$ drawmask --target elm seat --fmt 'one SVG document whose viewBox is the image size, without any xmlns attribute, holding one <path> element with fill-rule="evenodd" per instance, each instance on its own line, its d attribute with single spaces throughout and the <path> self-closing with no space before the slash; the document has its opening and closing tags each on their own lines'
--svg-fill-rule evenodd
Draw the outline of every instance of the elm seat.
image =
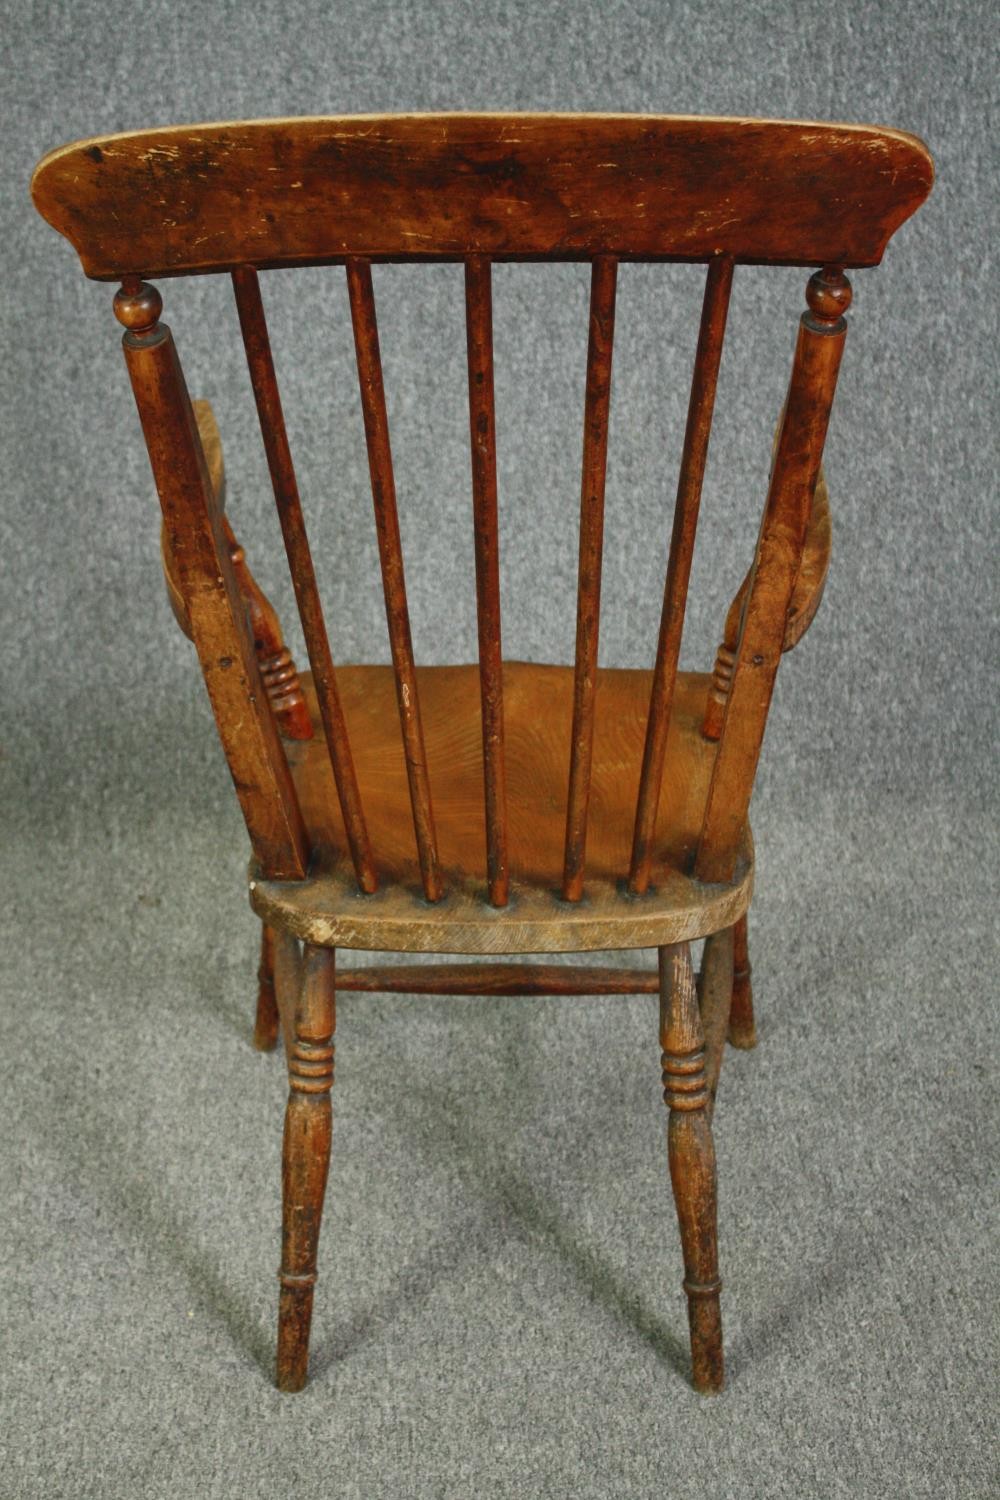
<svg viewBox="0 0 1000 1500">
<path fill-rule="evenodd" d="M 376 894 L 358 895 L 310 673 L 301 678 L 315 727 L 314 738 L 288 742 L 288 758 L 314 856 L 308 877 L 301 882 L 274 882 L 251 867 L 251 901 L 260 918 L 309 942 L 348 948 L 473 954 L 559 952 L 662 944 L 664 932 L 678 943 L 732 926 L 750 904 L 753 850 L 748 836 L 732 881 L 707 885 L 690 876 L 717 746 L 701 733 L 711 676 L 684 672 L 678 675 L 658 817 L 652 890 L 638 901 L 624 885 L 641 766 L 652 673 L 644 670 L 602 669 L 598 672 L 586 892 L 580 903 L 566 902 L 560 893 L 565 823 L 567 747 L 572 717 L 573 667 L 505 661 L 503 669 L 511 894 L 506 907 L 490 906 L 479 853 L 483 770 L 478 666 L 418 667 L 417 672 L 429 776 L 445 895 L 431 904 L 422 895 L 391 666 L 355 665 L 337 669 L 341 696 L 355 751 L 355 766 L 383 879 Z"/>
</svg>

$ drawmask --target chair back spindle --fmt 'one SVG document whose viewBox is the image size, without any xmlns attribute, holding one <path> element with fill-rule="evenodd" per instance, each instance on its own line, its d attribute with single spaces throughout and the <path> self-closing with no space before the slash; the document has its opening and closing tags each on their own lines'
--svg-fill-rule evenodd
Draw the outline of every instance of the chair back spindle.
<svg viewBox="0 0 1000 1500">
<path fill-rule="evenodd" d="M 830 537 L 821 459 L 852 294 L 843 270 L 879 264 L 889 238 L 928 194 L 933 170 L 925 147 L 911 136 L 874 127 L 676 117 L 446 115 L 306 119 L 172 128 L 79 141 L 44 158 L 32 184 L 38 210 L 75 245 L 88 276 L 123 283 L 115 306 L 167 530 L 172 572 L 194 640 L 259 867 L 268 879 L 301 882 L 332 845 L 339 879 L 344 839 L 361 893 L 376 892 L 378 839 L 370 839 L 361 787 L 375 828 L 376 777 L 359 741 L 356 766 L 348 733 L 348 678 L 338 685 L 283 416 L 258 275 L 275 267 L 345 265 L 405 775 L 393 783 L 410 805 L 421 895 L 436 904 L 453 868 L 455 903 L 469 899 L 463 846 L 456 856 L 456 818 L 468 827 L 468 792 L 441 802 L 436 828 L 419 693 L 424 681 L 428 740 L 439 742 L 441 680 L 415 668 L 372 280 L 374 262 L 456 262 L 464 268 L 485 860 L 488 923 L 525 922 L 526 904 L 560 886 L 567 947 L 588 918 L 585 879 L 610 902 L 627 883 L 632 913 L 652 909 L 674 877 L 735 889 L 754 777 L 779 658 L 808 625 L 821 594 Z M 523 705 L 510 683 L 505 705 L 501 623 L 491 267 L 495 261 L 588 263 L 591 276 L 582 463 L 576 629 L 571 702 L 567 669 L 551 669 L 553 724 L 526 738 L 513 716 Z M 586 859 L 593 783 L 611 760 L 597 716 L 599 639 L 608 430 L 618 265 L 630 261 L 684 261 L 707 267 L 644 734 L 627 711 L 628 756 L 616 762 L 630 786 L 609 836 L 603 801 Z M 148 277 L 231 273 L 249 372 L 343 827 L 325 827 L 312 850 L 294 787 L 315 786 L 308 736 L 291 753 L 294 781 L 263 689 L 228 539 L 173 342 Z M 683 625 L 735 264 L 821 266 L 809 282 L 752 568 L 730 612 L 711 686 L 679 669 Z M 528 784 L 522 757 L 539 754 L 557 722 L 561 755 L 568 727 L 568 767 L 542 789 Z M 537 820 L 545 825 L 545 869 L 523 874 L 518 841 L 531 821 L 516 797 L 535 795 Z M 417 883 L 410 852 L 398 860 L 385 852 L 385 886 Z M 283 655 L 268 655 L 282 712 Z"/>
<path fill-rule="evenodd" d="M 598 657 L 605 490 L 617 274 L 617 259 L 598 255 L 592 264 L 582 469 L 574 690 L 562 892 L 564 900 L 579 901 L 583 892 L 587 828 L 590 795 Z"/>
<path fill-rule="evenodd" d="M 654 851 L 654 838 L 674 688 L 676 680 L 700 503 L 733 276 L 733 259 L 721 255 L 709 262 L 677 490 L 636 811 L 628 886 L 634 894 L 642 894 L 649 887 Z"/>
<path fill-rule="evenodd" d="M 491 267 L 487 257 L 469 257 L 465 267 L 466 313 L 479 662 L 483 751 L 488 901 L 499 908 L 507 904 L 509 891 L 508 844 L 504 731 L 493 349 Z"/>
<path fill-rule="evenodd" d="M 351 257 L 347 263 L 347 277 L 386 612 L 415 834 L 424 895 L 428 901 L 438 901 L 443 893 L 421 719 L 417 679 L 412 644 L 373 288 L 370 261 Z"/>
<path fill-rule="evenodd" d="M 847 328 L 845 316 L 852 294 L 849 281 L 839 267 L 828 267 L 810 277 L 807 289 L 808 310 L 801 316 L 789 388 L 778 439 L 747 597 L 744 605 L 723 722 L 694 868 L 696 876 L 706 882 L 730 880 L 747 814 L 776 673 L 783 649 L 787 616 L 801 560 Z"/>
<path fill-rule="evenodd" d="M 364 815 L 306 528 L 283 414 L 257 273 L 252 267 L 238 267 L 232 273 L 237 309 L 264 446 L 280 523 L 350 853 L 359 888 L 369 894 L 377 888 L 377 877 Z"/>
</svg>

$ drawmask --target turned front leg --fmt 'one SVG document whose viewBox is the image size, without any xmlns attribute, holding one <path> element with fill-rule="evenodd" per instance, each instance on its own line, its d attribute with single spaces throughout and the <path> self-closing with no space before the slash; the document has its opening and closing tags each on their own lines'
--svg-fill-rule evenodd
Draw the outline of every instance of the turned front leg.
<svg viewBox="0 0 1000 1500">
<path fill-rule="evenodd" d="M 717 1241 L 716 1161 L 710 1121 L 710 1091 L 707 1078 L 703 1031 L 689 946 L 685 943 L 659 949 L 660 997 L 660 1033 L 665 1101 L 669 1107 L 668 1156 L 685 1266 L 684 1289 L 688 1299 L 693 1385 L 703 1393 L 718 1392 L 724 1384 Z"/>
<path fill-rule="evenodd" d="M 306 945 L 301 989 L 295 1012 L 294 1035 L 288 1053 L 289 1095 L 285 1119 L 282 1166 L 283 1212 L 277 1369 L 277 1386 L 284 1391 L 300 1391 L 306 1384 L 309 1340 L 317 1261 L 317 1251 L 330 1154 L 332 1119 L 330 1094 L 334 1070 L 335 990 L 335 950 Z"/>
</svg>

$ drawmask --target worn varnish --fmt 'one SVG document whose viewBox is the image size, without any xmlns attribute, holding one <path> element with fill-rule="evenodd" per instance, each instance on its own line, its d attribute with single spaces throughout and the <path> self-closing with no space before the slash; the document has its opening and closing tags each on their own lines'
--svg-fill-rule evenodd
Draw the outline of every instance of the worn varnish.
<svg viewBox="0 0 1000 1500">
<path fill-rule="evenodd" d="M 562 893 L 567 901 L 579 901 L 583 893 L 597 682 L 606 471 L 617 275 L 617 263 L 607 256 L 594 260 L 590 303 L 581 490 L 573 719 L 572 723 Z"/>
<path fill-rule="evenodd" d="M 237 586 L 244 602 L 262 680 L 281 734 L 292 739 L 311 737 L 313 731 L 294 661 L 285 644 L 276 612 L 256 581 L 227 518 L 223 515 L 221 523 Z M 225 477 L 220 434 L 209 402 L 195 400 L 192 405 L 205 458 L 214 505 L 221 511 L 225 503 Z M 192 637 L 192 628 L 180 584 L 176 562 L 170 549 L 168 533 L 165 524 L 161 529 L 161 557 L 168 598 L 177 622 L 188 637 Z"/>
<path fill-rule="evenodd" d="M 351 260 L 346 270 L 354 336 L 388 630 L 393 663 L 401 734 L 404 746 L 414 833 L 419 855 L 423 894 L 430 903 L 442 897 L 442 885 L 421 720 L 420 704 L 410 626 L 396 494 L 370 265 L 366 261 Z"/>
<path fill-rule="evenodd" d="M 114 280 L 127 272 L 152 276 L 343 260 L 348 256 L 416 260 L 466 257 L 580 259 L 606 253 L 620 258 L 705 260 L 722 252 L 749 263 L 876 265 L 890 236 L 927 195 L 934 170 L 924 143 L 902 132 L 860 125 L 664 116 L 448 114 L 294 119 L 185 126 L 98 137 L 60 148 L 39 163 L 32 185 L 36 208 L 75 245 L 88 276 Z"/>
<path fill-rule="evenodd" d="M 128 281 L 115 299 L 115 313 L 125 328 L 123 349 L 161 503 L 168 547 L 176 568 L 176 579 L 251 842 L 262 867 L 278 878 L 301 879 L 307 872 L 309 846 L 282 747 L 261 681 L 248 620 L 236 580 L 189 396 L 169 328 L 158 321 L 162 299 L 149 285 Z"/>
<path fill-rule="evenodd" d="M 650 688 L 648 671 L 604 669 L 598 671 L 590 796 L 591 818 L 585 898 L 566 902 L 560 890 L 566 796 L 566 750 L 574 713 L 574 669 L 505 661 L 504 678 L 509 814 L 510 900 L 503 909 L 490 906 L 482 856 L 482 764 L 478 670 L 474 666 L 417 668 L 445 897 L 431 905 L 422 896 L 420 864 L 409 813 L 407 769 L 396 716 L 394 674 L 389 666 L 343 667 L 339 674 L 345 709 L 356 733 L 358 778 L 384 880 L 376 897 L 359 902 L 348 860 L 328 763 L 320 739 L 286 747 L 314 851 L 313 876 L 306 882 L 273 882 L 254 870 L 251 899 L 260 917 L 312 943 L 387 951 L 500 954 L 559 952 L 650 946 L 665 932 L 674 941 L 697 938 L 735 921 L 749 903 L 752 881 L 751 845 L 743 844 L 732 881 L 703 885 L 687 873 L 697 847 L 717 747 L 700 733 L 709 679 L 705 675 L 679 674 L 665 774 L 674 795 L 659 810 L 652 888 L 642 900 L 628 897 L 624 884 Z M 313 701 L 308 675 L 303 688 Z"/>
<path fill-rule="evenodd" d="M 257 275 L 253 268 L 243 267 L 234 272 L 233 281 L 238 313 L 275 500 L 321 714 L 322 725 L 342 811 L 355 875 L 360 889 L 369 893 L 377 887 L 377 876 L 356 781 L 348 731 L 340 703 L 337 681 L 286 430 Z"/>
<path fill-rule="evenodd" d="M 721 1282 L 718 1269 L 716 1160 L 711 1127 L 712 1092 L 708 1073 L 704 1031 L 688 944 L 660 948 L 660 1037 L 664 1099 L 669 1109 L 668 1156 L 682 1245 L 691 1342 L 693 1383 L 698 1390 L 709 1394 L 721 1390 L 724 1370 L 720 1302 Z"/>
<path fill-rule="evenodd" d="M 171 606 L 194 644 L 250 838 L 252 903 L 263 921 L 254 1043 L 267 1051 L 282 1037 L 290 1087 L 285 1121 L 277 1381 L 288 1392 L 304 1386 L 330 1143 L 336 990 L 479 995 L 658 994 L 669 1164 L 683 1252 L 695 1388 L 713 1393 L 723 1378 L 713 1119 L 725 1041 L 749 1048 L 756 1040 L 746 926 L 754 866 L 748 811 L 778 663 L 814 619 L 830 559 L 830 509 L 821 462 L 852 298 L 846 270 L 879 263 L 889 238 L 927 196 L 934 171 L 924 144 L 899 131 L 867 126 L 663 116 L 454 114 L 315 118 L 183 126 L 87 139 L 50 153 L 31 184 L 37 209 L 73 244 L 88 276 L 122 283 L 114 302 L 163 516 L 162 553 Z M 498 492 L 491 263 L 516 260 L 583 261 L 591 276 L 588 357 L 580 372 L 583 418 L 580 527 L 567 520 L 567 544 L 579 548 L 574 665 L 504 662 L 500 584 L 503 495 Z M 464 276 L 478 661 L 471 665 L 417 665 L 412 646 L 372 267 L 383 261 L 457 261 Z M 260 271 L 327 262 L 345 265 L 392 664 L 334 666 L 266 325 Z M 702 262 L 705 288 L 656 643 L 646 643 L 648 671 L 599 664 L 605 475 L 609 458 L 613 334 L 620 263 L 633 260 Z M 801 266 L 809 280 L 754 558 L 727 614 L 713 672 L 678 670 L 731 290 L 745 263 Z M 207 403 L 192 404 L 152 277 L 231 272 L 250 380 L 311 671 L 298 675 L 279 624 L 225 515 L 221 440 Z M 659 969 L 524 963 L 520 954 L 656 948 Z M 400 953 L 375 967 L 335 968 L 336 947 Z M 415 954 L 466 955 L 475 962 L 406 963 Z M 689 943 L 706 938 L 697 981 Z"/>
<path fill-rule="evenodd" d="M 694 870 L 705 881 L 729 880 L 735 865 L 738 838 L 746 819 L 777 668 L 784 646 L 789 612 L 802 557 L 847 327 L 844 315 L 851 302 L 851 284 L 840 269 L 829 268 L 810 277 L 807 290 L 808 310 L 801 316 L 790 384 L 775 450 L 769 489 L 741 621 L 715 765 Z"/>
<path fill-rule="evenodd" d="M 682 453 L 649 709 L 629 873 L 630 890 L 639 895 L 646 891 L 651 877 L 654 835 L 686 607 L 688 587 L 733 275 L 733 262 L 727 258 L 715 258 L 709 265 Z"/>
<path fill-rule="evenodd" d="M 483 749 L 487 879 L 490 904 L 505 906 L 509 892 L 509 876 L 503 699 L 498 506 L 497 491 L 491 275 L 489 262 L 480 257 L 470 257 L 466 264 L 466 314 L 478 629 Z"/>
</svg>

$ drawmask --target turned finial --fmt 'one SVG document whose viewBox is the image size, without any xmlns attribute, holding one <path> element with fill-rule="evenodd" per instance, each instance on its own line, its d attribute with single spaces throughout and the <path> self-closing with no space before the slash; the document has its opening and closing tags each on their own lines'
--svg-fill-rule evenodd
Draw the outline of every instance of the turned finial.
<svg viewBox="0 0 1000 1500">
<path fill-rule="evenodd" d="M 839 331 L 842 326 L 843 316 L 851 305 L 853 292 L 850 282 L 842 270 L 835 266 L 825 266 L 810 277 L 806 291 L 806 298 L 810 312 L 807 316 L 818 331 Z"/>
<path fill-rule="evenodd" d="M 162 298 L 155 286 L 142 281 L 137 277 L 131 276 L 123 279 L 122 284 L 114 299 L 114 312 L 118 320 L 129 332 L 140 337 L 155 330 L 162 308 Z"/>
</svg>

